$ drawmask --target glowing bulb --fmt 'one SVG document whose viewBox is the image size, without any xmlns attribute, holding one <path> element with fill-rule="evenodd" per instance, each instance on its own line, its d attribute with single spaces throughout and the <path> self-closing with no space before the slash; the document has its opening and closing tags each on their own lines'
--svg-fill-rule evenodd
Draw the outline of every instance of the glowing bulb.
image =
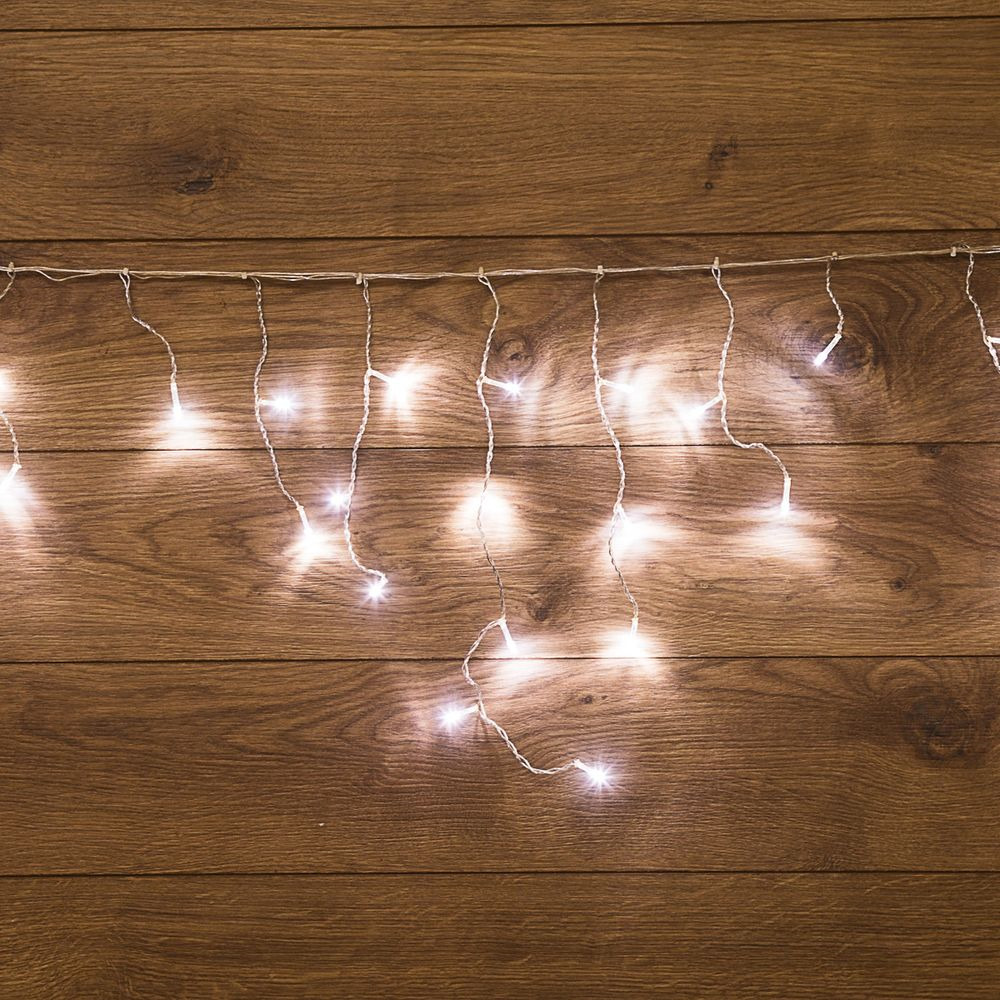
<svg viewBox="0 0 1000 1000">
<path fill-rule="evenodd" d="M 707 412 L 715 406 L 721 403 L 723 398 L 721 392 L 707 402 L 696 406 L 683 407 L 679 412 L 680 418 L 685 425 L 691 428 L 697 427 Z"/>
<path fill-rule="evenodd" d="M 179 393 L 177 385 L 175 381 L 171 379 L 170 386 L 170 390 L 172 402 L 172 415 L 173 421 L 177 424 L 182 424 L 184 421 L 184 412 L 179 397 Z"/>
<path fill-rule="evenodd" d="M 599 790 L 610 784 L 610 773 L 609 769 L 602 765 L 589 765 L 578 759 L 572 762 L 577 768 L 587 775 L 590 780 L 591 786 Z"/>
<path fill-rule="evenodd" d="M 782 518 L 790 513 L 790 498 L 791 480 L 787 473 L 784 478 L 783 493 L 779 511 Z"/>
<path fill-rule="evenodd" d="M 514 656 L 518 654 L 517 646 L 513 639 L 505 618 L 500 618 L 498 624 L 503 635 L 509 653 Z"/>
<path fill-rule="evenodd" d="M 814 357 L 813 364 L 818 367 L 822 366 L 842 338 L 842 334 L 837 333 L 820 353 Z"/>
<path fill-rule="evenodd" d="M 338 511 L 346 509 L 347 503 L 349 498 L 347 492 L 342 490 L 334 490 L 329 494 L 328 501 L 330 507 Z"/>
<path fill-rule="evenodd" d="M 497 380 L 489 377 L 483 376 L 481 380 L 483 384 L 487 384 L 504 390 L 508 395 L 516 397 L 520 395 L 521 389 L 520 383 L 516 380 L 507 381 Z"/>
<path fill-rule="evenodd" d="M 294 397 L 283 394 L 272 399 L 262 400 L 263 404 L 274 410 L 276 412 L 283 415 L 288 415 L 295 411 L 296 401 Z"/>
<path fill-rule="evenodd" d="M 385 383 L 387 387 L 390 401 L 402 406 L 407 406 L 413 391 L 420 382 L 420 377 L 416 372 L 404 369 L 391 376 L 374 369 L 368 369 L 368 375 Z"/>
<path fill-rule="evenodd" d="M 20 463 L 15 462 L 0 481 L 0 496 L 7 491 L 21 467 Z"/>
<path fill-rule="evenodd" d="M 380 574 L 377 578 L 370 583 L 368 590 L 368 595 L 371 600 L 378 601 L 383 597 L 387 583 L 387 578 L 384 574 Z"/>
<path fill-rule="evenodd" d="M 466 717 L 478 711 L 478 703 L 464 708 L 451 705 L 441 711 L 440 718 L 442 726 L 452 732 L 458 724 Z"/>
</svg>

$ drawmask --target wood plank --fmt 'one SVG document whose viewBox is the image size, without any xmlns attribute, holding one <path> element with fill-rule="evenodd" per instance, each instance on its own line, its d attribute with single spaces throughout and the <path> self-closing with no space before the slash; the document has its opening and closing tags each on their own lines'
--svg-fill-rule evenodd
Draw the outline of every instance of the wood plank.
<svg viewBox="0 0 1000 1000">
<path fill-rule="evenodd" d="M 780 0 L 762 7 L 742 0 L 619 0 L 613 5 L 596 2 L 553 0 L 541 6 L 524 0 L 483 0 L 474 6 L 450 0 L 433 0 L 416 5 L 404 5 L 395 0 L 345 0 L 333 6 L 320 0 L 264 0 L 251 6 L 231 0 L 218 0 L 209 7 L 197 0 L 173 0 L 168 4 L 146 0 L 125 5 L 107 0 L 42 2 L 38 0 L 8 0 L 1 30 L 208 28 L 302 28 L 435 26 L 452 25 L 586 24 L 739 21 L 795 19 L 811 20 L 975 16 L 994 16 L 997 8 L 987 0 L 964 0 L 948 3 L 938 0 Z"/>
<path fill-rule="evenodd" d="M 750 24 L 482 30 L 5 34 L 0 66 L 7 87 L 0 169 L 9 179 L 0 192 L 0 238 L 97 238 L 741 232 L 995 227 L 1000 134 L 985 127 L 1000 97 L 1000 35 L 990 19 L 891 22 Z"/>
<path fill-rule="evenodd" d="M 620 661 L 497 662 L 482 667 L 490 708 L 537 763 L 548 766 L 577 753 L 612 769 L 611 788 L 595 793 L 581 774 L 539 779 L 520 769 L 496 738 L 472 721 L 449 734 L 440 724 L 441 707 L 466 699 L 456 662 L 30 664 L 0 667 L 4 698 L 0 706 L 0 873 L 292 872 L 851 869 L 1000 869 L 1000 732 L 996 719 L 1000 660 L 780 660 L 663 661 L 646 671 L 623 668 Z"/>
<path fill-rule="evenodd" d="M 27 498 L 8 497 L 0 605 L 17 611 L 0 619 L 0 646 L 7 661 L 71 660 L 460 657 L 477 630 L 496 615 L 497 596 L 472 526 L 484 459 L 481 449 L 446 450 L 372 451 L 362 457 L 354 527 L 359 554 L 389 573 L 391 597 L 385 604 L 371 604 L 339 538 L 340 515 L 325 507 L 328 489 L 345 481 L 347 452 L 294 452 L 283 456 L 285 480 L 312 512 L 315 527 L 332 538 L 329 556 L 304 567 L 295 551 L 301 531 L 293 509 L 278 493 L 264 452 L 30 454 L 18 482 Z M 994 655 L 1000 652 L 1000 626 L 995 611 L 998 535 L 993 511 L 1000 484 L 1000 447 L 980 446 L 797 447 L 781 449 L 794 477 L 794 512 L 787 524 L 775 521 L 781 479 L 766 457 L 729 447 L 626 449 L 631 486 L 625 504 L 647 537 L 620 553 L 644 612 L 643 629 L 651 654 L 663 656 L 825 655 Z M 610 447 L 599 449 L 503 449 L 496 460 L 495 503 L 486 517 L 509 590 L 511 625 L 539 656 L 595 656 L 615 648 L 629 617 L 607 560 L 606 534 L 618 479 Z"/>
<path fill-rule="evenodd" d="M 0 975 L 8 995 L 49 1000 L 79 996 L 165 998 L 267 996 L 269 1000 L 344 997 L 426 998 L 447 995 L 475 998 L 636 996 L 792 1000 L 862 996 L 880 1000 L 993 1000 L 1000 966 L 998 903 L 1000 884 L 995 876 L 816 875 L 635 875 L 325 878 L 187 878 L 2 880 L 0 894 L 6 914 L 0 932 L 7 960 Z"/>
<path fill-rule="evenodd" d="M 1000 386 L 964 293 L 965 258 L 838 263 L 834 280 L 846 315 L 845 340 L 821 370 L 811 360 L 835 330 L 836 314 L 825 292 L 822 265 L 725 275 L 737 308 L 738 328 L 728 372 L 732 426 L 745 436 L 779 443 L 996 441 L 1000 436 Z M 3 384 L 0 395 L 27 449 L 163 448 L 160 418 L 168 406 L 166 360 L 159 342 L 131 321 L 115 277 L 55 284 L 23 274 L 0 306 Z M 162 244 L 9 244 L 0 248 L 0 260 L 58 265 L 209 269 L 472 269 L 517 263 L 550 266 L 708 261 L 720 250 L 719 237 L 683 239 L 448 240 Z M 720 348 L 728 315 L 709 275 L 609 277 L 602 283 L 602 363 L 607 377 L 634 380 L 642 392 L 629 397 L 609 389 L 607 403 L 625 441 L 635 444 L 724 443 L 715 413 L 695 430 L 678 417 L 679 409 L 713 397 Z M 410 416 L 396 413 L 377 384 L 367 444 L 373 447 L 481 445 L 484 423 L 473 384 L 492 307 L 486 291 L 472 280 L 375 285 L 375 364 L 388 372 L 407 365 L 424 371 Z M 523 382 L 523 397 L 513 402 L 493 393 L 501 445 L 599 445 L 607 442 L 595 408 L 590 364 L 591 282 L 586 276 L 497 280 L 503 311 L 490 373 Z M 272 348 L 263 383 L 265 393 L 296 392 L 300 403 L 292 417 L 269 417 L 279 447 L 350 447 L 360 414 L 364 311 L 356 285 L 271 284 L 264 291 Z M 139 313 L 170 338 L 178 355 L 184 403 L 204 422 L 202 447 L 260 447 L 249 389 L 260 346 L 252 289 L 237 281 L 137 282 L 133 297 Z M 726 258 L 741 260 L 841 252 L 944 246 L 976 234 L 726 238 Z M 988 322 L 1000 332 L 1000 257 L 979 257 L 974 282 Z M 980 234 L 980 243 L 1000 242 L 1000 231 Z"/>
</svg>

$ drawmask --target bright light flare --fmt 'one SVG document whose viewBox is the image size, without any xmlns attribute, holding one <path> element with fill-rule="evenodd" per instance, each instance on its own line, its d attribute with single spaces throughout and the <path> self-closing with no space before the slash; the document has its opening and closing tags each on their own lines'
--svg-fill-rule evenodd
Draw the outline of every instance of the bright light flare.
<svg viewBox="0 0 1000 1000">
<path fill-rule="evenodd" d="M 271 398 L 261 400 L 262 405 L 266 406 L 275 413 L 285 416 L 290 415 L 294 412 L 298 404 L 295 397 L 288 394 L 282 394 Z"/>
<path fill-rule="evenodd" d="M 478 712 L 478 703 L 464 707 L 450 705 L 440 711 L 440 720 L 442 727 L 451 732 L 467 717 Z"/>
<path fill-rule="evenodd" d="M 383 382 L 387 388 L 387 399 L 393 405 L 404 410 L 409 409 L 413 395 L 424 379 L 420 371 L 413 367 L 404 367 L 390 376 L 376 369 L 368 369 L 368 375 Z"/>
<path fill-rule="evenodd" d="M 381 600 L 385 595 L 388 580 L 385 574 L 379 574 L 377 578 L 370 583 L 368 589 L 368 598 L 376 602 Z"/>
<path fill-rule="evenodd" d="M 602 764 L 589 765 L 578 759 L 573 761 L 574 766 L 584 773 L 588 777 L 591 787 L 596 790 L 600 790 L 606 787 L 610 784 L 610 770 Z"/>
<path fill-rule="evenodd" d="M 342 511 L 346 509 L 349 497 L 347 491 L 337 489 L 331 491 L 328 497 L 328 504 L 331 509 L 338 511 Z"/>
</svg>

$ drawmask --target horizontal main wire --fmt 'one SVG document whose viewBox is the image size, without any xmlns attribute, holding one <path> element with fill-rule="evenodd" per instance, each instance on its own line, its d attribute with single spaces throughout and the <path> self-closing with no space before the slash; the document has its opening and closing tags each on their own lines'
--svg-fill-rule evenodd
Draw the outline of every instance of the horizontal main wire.
<svg viewBox="0 0 1000 1000">
<path fill-rule="evenodd" d="M 485 276 L 491 278 L 555 275 L 659 274 L 710 271 L 714 268 L 728 270 L 824 264 L 834 259 L 840 262 L 855 260 L 888 260 L 918 257 L 957 256 L 959 252 L 986 255 L 1000 253 L 1000 245 L 973 247 L 966 244 L 954 244 L 946 247 L 900 251 L 867 251 L 816 256 L 725 262 L 717 258 L 712 262 L 669 265 L 653 265 L 586 267 L 573 266 L 534 268 L 506 268 L 470 271 L 396 272 L 343 271 L 277 272 L 241 270 L 237 271 L 181 270 L 134 270 L 130 268 L 63 268 L 40 265 L 9 265 L 3 269 L 10 277 L 19 274 L 36 274 L 53 281 L 65 281 L 80 278 L 127 274 L 136 279 L 176 279 L 195 278 L 256 279 L 293 282 L 304 281 L 353 281 L 360 284 L 363 279 L 376 280 L 423 281 L 450 279 L 475 279 Z"/>
</svg>

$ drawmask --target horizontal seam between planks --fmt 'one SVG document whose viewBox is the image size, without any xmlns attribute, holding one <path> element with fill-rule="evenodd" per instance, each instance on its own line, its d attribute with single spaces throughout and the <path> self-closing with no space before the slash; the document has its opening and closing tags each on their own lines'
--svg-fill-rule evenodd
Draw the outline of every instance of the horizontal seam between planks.
<svg viewBox="0 0 1000 1000">
<path fill-rule="evenodd" d="M 769 440 L 768 445 L 785 449 L 810 448 L 866 449 L 899 447 L 924 448 L 946 447 L 983 448 L 1000 446 L 1000 440 L 972 441 L 947 440 L 868 442 L 822 442 Z M 182 449 L 160 448 L 73 448 L 41 449 L 19 448 L 21 455 L 45 456 L 117 454 L 207 454 L 252 453 L 263 451 L 261 447 L 235 446 L 231 448 L 194 448 Z M 482 452 L 482 444 L 442 444 L 438 445 L 375 445 L 363 447 L 361 452 Z M 608 447 L 598 444 L 511 444 L 499 442 L 496 449 L 503 452 L 524 451 L 587 450 L 604 453 Z M 623 443 L 624 450 L 653 449 L 708 449 L 731 450 L 733 446 L 727 442 L 709 443 Z M 319 452 L 351 452 L 351 445 L 324 446 L 306 446 L 280 445 L 277 449 L 281 454 Z"/>
<path fill-rule="evenodd" d="M 167 34 L 184 33 L 199 34 L 236 33 L 380 32 L 461 31 L 503 31 L 587 29 L 640 29 L 662 27 L 710 27 L 851 24 L 889 24 L 934 21 L 946 22 L 963 21 L 988 21 L 1000 19 L 994 14 L 930 14 L 914 15 L 859 17 L 793 17 L 769 19 L 756 18 L 595 21 L 577 21 L 489 23 L 479 22 L 412 24 L 375 24 L 198 26 L 134 27 L 120 26 L 82 27 L 0 28 L 0 34 L 143 34 L 156 33 Z"/>
<path fill-rule="evenodd" d="M 266 871 L 227 871 L 223 870 L 191 871 L 172 870 L 132 872 L 41 872 L 28 874 L 0 873 L 0 881 L 55 879 L 123 879 L 285 878 L 289 879 L 302 878 L 418 878 L 507 876 L 514 877 L 551 877 L 628 876 L 637 878 L 662 876 L 709 877 L 790 875 L 812 878 L 855 878 L 876 875 L 941 879 L 972 875 L 998 876 L 1000 870 L 992 868 L 929 869 L 847 868 L 843 869 L 735 868 L 624 868 L 620 869 L 489 869 L 396 870 Z"/>
<path fill-rule="evenodd" d="M 437 665 L 453 661 L 458 654 L 437 656 L 408 657 L 404 655 L 369 657 L 358 656 L 337 658 L 300 656 L 279 658 L 231 656 L 203 658 L 183 657 L 158 659 L 140 658 L 111 659 L 107 658 L 71 659 L 30 659 L 0 660 L 0 669 L 7 667 L 40 666 L 45 667 L 147 665 L 235 666 L 279 664 L 313 665 L 419 663 Z M 898 653 L 882 655 L 860 654 L 735 654 L 729 655 L 673 654 L 669 656 L 649 656 L 644 659 L 657 663 L 683 662 L 724 663 L 751 661 L 810 661 L 867 661 L 871 662 L 941 660 L 1000 660 L 999 650 L 995 653 L 956 653 L 914 654 Z M 617 659 L 628 661 L 629 657 L 606 657 L 578 654 L 562 654 L 557 656 L 539 656 L 532 659 L 551 662 L 577 661 L 607 664 Z M 506 663 L 506 657 L 492 657 L 483 655 L 482 662 Z"/>
<path fill-rule="evenodd" d="M 745 231 L 741 230 L 693 231 L 541 233 L 535 234 L 513 233 L 465 234 L 429 233 L 400 235 L 286 236 L 192 236 L 148 238 L 110 237 L 0 237 L 0 247 L 5 243 L 23 245 L 48 244 L 127 244 L 133 246 L 154 246 L 162 244 L 301 243 L 332 242 L 409 243 L 432 240 L 445 241 L 565 241 L 577 239 L 605 240 L 610 239 L 697 239 L 701 237 L 727 237 L 753 239 L 832 236 L 841 237 L 857 235 L 951 234 L 969 232 L 1000 232 L 998 227 L 961 226 L 957 227 L 909 227 L 904 229 L 786 230 Z"/>
</svg>

